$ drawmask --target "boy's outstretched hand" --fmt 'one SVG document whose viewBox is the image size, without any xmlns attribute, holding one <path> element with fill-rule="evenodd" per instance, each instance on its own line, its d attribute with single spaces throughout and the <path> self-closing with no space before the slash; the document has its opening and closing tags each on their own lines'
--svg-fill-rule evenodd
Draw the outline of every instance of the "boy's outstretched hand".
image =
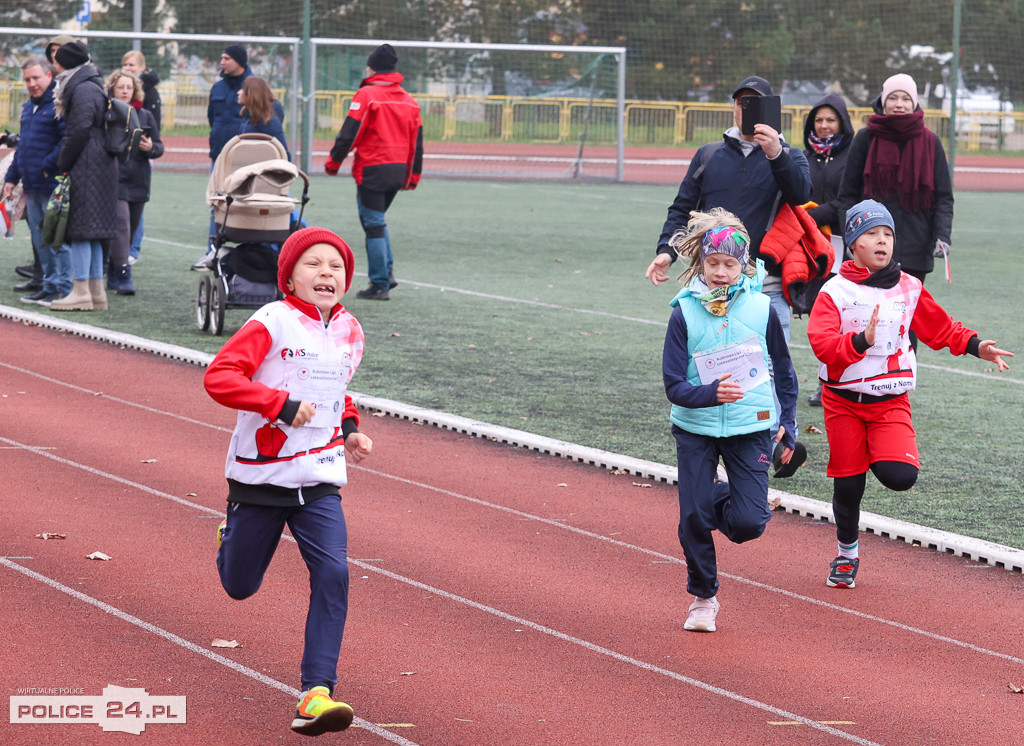
<svg viewBox="0 0 1024 746">
<path fill-rule="evenodd" d="M 1003 356 L 1010 357 L 1014 357 L 1013 353 L 995 347 L 995 340 L 985 340 L 980 342 L 978 352 L 979 358 L 996 363 L 999 371 L 1009 370 L 1010 366 L 1002 358 Z"/>
<path fill-rule="evenodd" d="M 372 441 L 366 434 L 357 432 L 349 435 L 345 440 L 345 446 L 348 456 L 356 463 L 360 462 L 370 455 L 373 445 Z"/>
</svg>

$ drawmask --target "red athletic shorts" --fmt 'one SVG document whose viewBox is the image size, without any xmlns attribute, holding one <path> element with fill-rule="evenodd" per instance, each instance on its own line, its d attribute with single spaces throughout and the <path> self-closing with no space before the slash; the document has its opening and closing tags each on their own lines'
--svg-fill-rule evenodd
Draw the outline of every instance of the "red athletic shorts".
<svg viewBox="0 0 1024 746">
<path fill-rule="evenodd" d="M 882 461 L 893 461 L 911 464 L 919 469 L 920 465 L 915 432 L 912 424 L 909 397 L 905 395 L 881 402 L 859 403 L 848 400 L 832 392 L 825 386 L 822 393 L 825 424 L 830 450 L 830 457 L 827 472 L 827 477 L 847 477 L 867 472 L 871 463 Z"/>
</svg>

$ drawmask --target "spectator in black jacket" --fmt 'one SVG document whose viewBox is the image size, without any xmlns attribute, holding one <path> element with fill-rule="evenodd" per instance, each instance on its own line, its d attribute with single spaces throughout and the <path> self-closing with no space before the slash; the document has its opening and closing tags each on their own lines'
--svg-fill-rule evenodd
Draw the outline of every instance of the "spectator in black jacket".
<svg viewBox="0 0 1024 746">
<path fill-rule="evenodd" d="M 882 94 L 871 103 L 876 112 L 854 138 L 845 170 L 840 193 L 841 214 L 865 198 L 871 198 L 883 204 L 893 217 L 895 228 L 894 258 L 905 272 L 923 281 L 934 268 L 934 255 L 947 253 L 950 247 L 954 200 L 951 175 L 940 139 L 924 125 L 924 111 L 919 107 L 916 83 L 910 75 L 896 74 L 883 83 Z"/>
<path fill-rule="evenodd" d="M 845 218 L 839 207 L 839 192 L 845 167 L 854 135 L 854 131 L 845 101 L 842 96 L 830 93 L 812 107 L 804 121 L 804 141 L 812 185 L 811 200 L 818 205 L 807 212 L 820 228 L 828 229 L 835 253 L 833 272 L 837 272 L 845 252 L 843 238 Z M 819 381 L 816 391 L 809 396 L 808 401 L 812 406 L 821 406 L 822 385 Z"/>
<path fill-rule="evenodd" d="M 122 69 L 139 77 L 142 84 L 143 96 L 142 107 L 152 115 L 155 121 L 155 129 L 158 133 L 162 127 L 162 101 L 157 87 L 159 80 L 158 74 L 147 66 L 145 57 L 140 51 L 131 50 L 122 57 Z M 137 229 L 133 232 L 129 254 L 129 264 L 134 264 L 140 254 L 141 246 L 144 235 L 144 214 L 139 217 Z"/>
<path fill-rule="evenodd" d="M 140 223 L 144 206 L 150 197 L 151 169 L 150 161 L 163 155 L 164 150 L 155 118 L 143 105 L 143 91 L 140 79 L 122 69 L 111 74 L 107 81 L 108 94 L 136 107 L 142 133 L 136 146 L 134 143 L 127 159 L 119 163 L 118 218 L 117 235 L 111 243 L 108 288 L 120 295 L 134 295 L 135 288 L 132 282 L 129 258 L 130 243 Z"/>
<path fill-rule="evenodd" d="M 58 72 L 55 98 L 57 113 L 65 118 L 65 133 L 57 163 L 58 173 L 70 175 L 70 207 L 66 236 L 71 249 L 72 289 L 69 295 L 51 303 L 52 310 L 106 310 L 107 302 L 103 281 L 104 266 L 102 241 L 112 239 L 116 234 L 118 167 L 115 157 L 106 152 L 103 143 L 103 117 L 107 104 L 103 80 L 99 69 L 91 63 L 88 49 L 82 42 L 72 41 L 60 47 L 54 54 L 55 68 Z"/>
</svg>

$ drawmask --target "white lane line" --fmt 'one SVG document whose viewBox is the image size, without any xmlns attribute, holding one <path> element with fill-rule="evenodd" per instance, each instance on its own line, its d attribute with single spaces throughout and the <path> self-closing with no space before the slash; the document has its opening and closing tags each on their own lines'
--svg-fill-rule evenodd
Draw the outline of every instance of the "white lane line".
<svg viewBox="0 0 1024 746">
<path fill-rule="evenodd" d="M 365 571 L 374 572 L 394 580 L 514 623 L 518 626 L 529 628 L 541 633 L 654 674 L 666 677 L 702 690 L 769 713 L 775 714 L 794 722 L 798 722 L 846 741 L 867 746 L 880 746 L 873 742 L 798 715 L 793 715 L 782 709 L 740 694 L 623 654 L 588 641 L 559 631 L 472 600 L 356 560 L 349 561 Z"/>
<path fill-rule="evenodd" d="M 658 562 L 686 565 L 683 559 L 566 524 L 564 519 L 554 519 L 546 518 L 406 478 L 388 474 L 353 464 L 350 468 L 362 471 L 381 477 L 445 495 L 457 499 L 531 520 L 656 558 Z M 720 576 L 764 590 L 832 610 L 851 615 L 925 637 L 931 640 L 950 644 L 979 653 L 1024 665 L 1024 659 L 944 636 L 898 622 L 834 604 L 748 578 L 719 571 Z"/>
<path fill-rule="evenodd" d="M 297 699 L 303 695 L 299 690 L 214 652 L 164 629 L 145 621 L 111 605 L 69 587 L 55 580 L 23 566 L 6 557 L 0 556 L 0 564 L 65 594 L 158 637 L 268 686 L 288 694 Z M 404 746 L 418 746 L 414 742 L 392 733 L 366 720 L 356 717 L 353 722 L 361 727 L 390 742 Z"/>
<path fill-rule="evenodd" d="M 404 576 L 377 567 L 370 563 L 350 558 L 349 563 L 365 571 L 376 573 L 396 581 L 431 593 L 542 633 L 652 673 L 667 677 L 694 687 L 808 726 L 850 742 L 864 746 L 881 746 L 874 742 L 849 734 L 818 722 L 717 686 L 654 665 L 500 610 Z M 231 661 L 166 631 L 21 566 L 5 557 L 0 557 L 0 563 L 34 578 L 126 621 L 218 662 L 222 662 L 235 670 L 299 696 L 300 692 L 284 684 Z M 56 456 L 1 436 L 0 441 L 16 446 L 66 465 L 80 468 L 91 474 L 108 478 L 119 483 L 133 486 L 137 483 Z M 150 488 L 143 488 L 149 493 L 209 513 L 211 509 Z M 386 731 L 380 732 L 390 740 L 401 738 Z M 286 534 L 282 538 L 294 542 L 294 538 Z M 364 727 L 375 729 L 374 724 L 367 723 Z"/>
<path fill-rule="evenodd" d="M 683 559 L 582 529 L 568 524 L 563 520 L 550 519 L 424 483 L 361 466 L 350 464 L 349 468 L 430 491 L 548 525 L 653 557 L 658 561 L 686 565 Z M 986 655 L 1004 659 L 1016 663 L 1024 664 L 1024 659 L 982 647 L 898 622 L 834 604 L 745 577 L 720 571 L 722 577 L 834 611 L 847 614 Z M 134 482 L 63 458 L 34 447 L 0 436 L 1 442 L 120 483 L 214 515 L 220 512 Z M 224 432 L 232 432 L 229 429 L 123 400 L 116 400 L 129 406 L 135 406 L 149 412 L 215 429 Z M 88 390 L 0 362 L 0 367 L 9 367 L 82 392 L 93 394 Z"/>
</svg>

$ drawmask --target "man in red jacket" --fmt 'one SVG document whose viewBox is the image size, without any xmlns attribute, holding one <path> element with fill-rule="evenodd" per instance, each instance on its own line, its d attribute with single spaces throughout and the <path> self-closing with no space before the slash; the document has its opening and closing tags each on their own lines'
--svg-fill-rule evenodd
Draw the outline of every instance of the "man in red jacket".
<svg viewBox="0 0 1024 746">
<path fill-rule="evenodd" d="M 370 54 L 367 61 L 367 77 L 362 81 L 325 165 L 325 173 L 335 176 L 350 151 L 355 151 L 352 173 L 357 185 L 357 204 L 360 221 L 365 233 L 370 285 L 356 294 L 360 299 L 389 300 L 389 290 L 396 286 L 393 270 L 393 257 L 386 224 L 385 213 L 399 190 L 416 188 L 422 169 L 422 123 L 419 104 L 400 86 L 405 77 L 395 71 L 399 56 L 390 44 L 382 44 Z"/>
</svg>

